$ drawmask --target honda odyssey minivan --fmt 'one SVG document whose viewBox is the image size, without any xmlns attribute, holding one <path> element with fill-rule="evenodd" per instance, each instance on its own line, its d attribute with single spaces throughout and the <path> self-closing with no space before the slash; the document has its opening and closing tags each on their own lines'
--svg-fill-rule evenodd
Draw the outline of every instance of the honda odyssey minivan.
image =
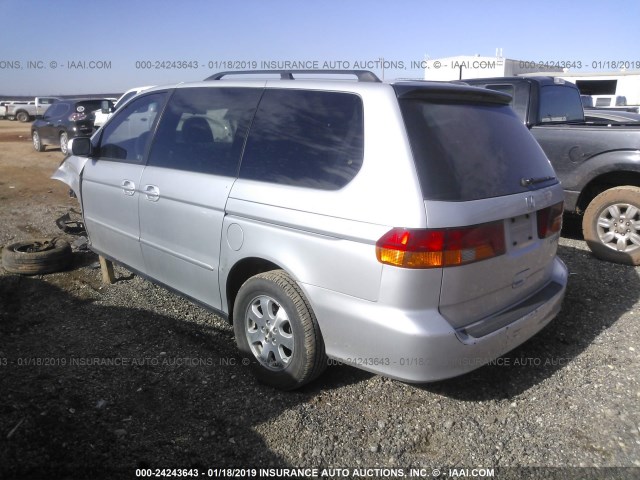
<svg viewBox="0 0 640 480">
<path fill-rule="evenodd" d="M 71 155 L 53 176 L 71 186 L 80 201 L 91 248 L 99 254 L 222 315 L 233 323 L 237 345 L 261 381 L 283 389 L 294 389 L 318 377 L 330 359 L 407 382 L 425 382 L 452 377 L 473 370 L 516 347 L 547 325 L 559 313 L 567 281 L 567 269 L 556 254 L 562 219 L 563 191 L 545 154 L 508 105 L 509 95 L 470 86 L 417 81 L 382 83 L 371 72 L 351 71 L 352 78 L 321 77 L 324 72 L 219 73 L 202 82 L 150 88 L 118 110 L 93 137 L 71 140 Z"/>
</svg>

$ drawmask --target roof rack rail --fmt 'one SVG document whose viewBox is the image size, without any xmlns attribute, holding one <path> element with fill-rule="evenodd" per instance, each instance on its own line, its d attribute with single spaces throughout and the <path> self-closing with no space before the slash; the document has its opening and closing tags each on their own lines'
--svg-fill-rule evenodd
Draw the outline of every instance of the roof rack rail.
<svg viewBox="0 0 640 480">
<path fill-rule="evenodd" d="M 224 77 L 232 75 L 273 74 L 279 74 L 281 79 L 286 80 L 295 80 L 294 74 L 328 74 L 355 75 L 359 82 L 375 82 L 380 83 L 381 81 L 375 74 L 367 70 L 325 70 L 319 69 L 317 70 L 245 70 L 229 71 L 217 73 L 205 79 L 206 80 L 219 80 Z"/>
</svg>

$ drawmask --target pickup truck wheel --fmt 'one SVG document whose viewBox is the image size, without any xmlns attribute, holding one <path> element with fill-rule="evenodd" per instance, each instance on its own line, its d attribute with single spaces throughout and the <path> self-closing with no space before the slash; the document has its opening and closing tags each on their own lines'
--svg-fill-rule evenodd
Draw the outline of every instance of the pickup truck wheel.
<svg viewBox="0 0 640 480">
<path fill-rule="evenodd" d="M 51 239 L 42 239 L 18 242 L 5 246 L 2 251 L 2 265 L 7 272 L 28 275 L 33 275 L 49 273 L 65 270 L 70 264 L 72 257 L 72 252 L 69 244 L 66 240 L 57 238 Z"/>
<path fill-rule="evenodd" d="M 602 193 L 592 200 L 585 212 L 583 220 L 583 235 L 589 247 L 596 256 L 604 260 L 623 264 L 640 265 L 640 188 L 631 186 L 622 186 L 609 189 Z"/>
<path fill-rule="evenodd" d="M 60 135 L 59 139 L 61 152 L 66 156 L 69 154 L 68 147 L 68 135 L 66 132 L 62 132 Z"/>
<path fill-rule="evenodd" d="M 45 145 L 43 144 L 37 131 L 32 132 L 32 138 L 34 149 L 39 152 L 41 152 L 45 151 Z"/>
<path fill-rule="evenodd" d="M 29 121 L 30 117 L 28 114 L 28 113 L 21 111 L 22 112 L 18 112 L 16 116 L 17 120 L 23 123 L 24 123 Z"/>
<path fill-rule="evenodd" d="M 280 389 L 287 390 L 298 388 L 314 379 L 323 371 L 327 364 L 322 337 L 314 314 L 302 291 L 293 279 L 282 270 L 275 270 L 251 277 L 240 288 L 234 304 L 234 331 L 237 344 L 242 355 L 248 358 L 248 362 L 257 378 L 262 382 Z"/>
</svg>

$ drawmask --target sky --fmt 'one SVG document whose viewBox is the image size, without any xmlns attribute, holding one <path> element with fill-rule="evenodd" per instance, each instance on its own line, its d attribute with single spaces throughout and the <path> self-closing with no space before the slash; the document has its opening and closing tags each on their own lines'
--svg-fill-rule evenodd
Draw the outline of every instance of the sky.
<svg viewBox="0 0 640 480">
<path fill-rule="evenodd" d="M 636 0 L 614 0 L 610 2 L 558 0 L 512 1 L 342 0 L 311 1 L 297 0 L 112 0 L 0 0 L 0 95 L 59 95 L 121 93 L 136 86 L 199 81 L 219 71 L 262 68 L 283 65 L 274 62 L 297 62 L 310 67 L 366 67 L 387 81 L 396 78 L 423 78 L 423 71 L 418 68 L 422 60 L 462 55 L 494 56 L 498 47 L 506 58 L 539 62 L 583 62 L 581 72 L 610 70 L 604 62 L 625 61 L 640 66 L 640 2 Z M 388 63 L 383 70 L 381 59 Z"/>
</svg>

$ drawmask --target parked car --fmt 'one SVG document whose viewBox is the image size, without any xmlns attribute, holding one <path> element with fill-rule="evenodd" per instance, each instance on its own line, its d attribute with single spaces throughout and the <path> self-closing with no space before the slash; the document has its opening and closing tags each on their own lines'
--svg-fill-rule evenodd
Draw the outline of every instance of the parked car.
<svg viewBox="0 0 640 480">
<path fill-rule="evenodd" d="M 593 108 L 594 106 L 593 98 L 591 95 L 587 95 L 581 94 L 581 99 L 583 106 L 583 108 Z"/>
<path fill-rule="evenodd" d="M 546 153 L 564 187 L 566 200 L 565 209 L 569 212 L 581 215 L 584 238 L 595 255 L 605 260 L 635 265 L 640 265 L 640 164 L 638 160 L 640 148 L 640 124 L 606 122 L 599 125 L 586 121 L 578 87 L 559 78 L 545 77 L 507 77 L 497 78 L 465 79 L 465 83 L 512 94 L 512 106 Z"/>
<path fill-rule="evenodd" d="M 130 99 L 139 93 L 153 87 L 151 86 L 134 87 L 127 91 L 120 97 L 116 101 L 111 104 L 105 101 L 101 106 L 101 109 L 94 111 L 94 126 L 97 128 L 103 125 L 111 116 L 116 109 L 125 104 Z"/>
<path fill-rule="evenodd" d="M 6 117 L 10 120 L 17 120 L 24 123 L 43 116 L 49 107 L 54 103 L 60 99 L 56 97 L 35 97 L 35 101 L 21 102 L 16 102 L 9 105 L 7 107 Z"/>
<path fill-rule="evenodd" d="M 64 155 L 68 155 L 68 143 L 69 139 L 80 136 L 89 136 L 94 132 L 93 117 L 93 111 L 102 104 L 102 99 L 77 98 L 61 100 L 57 102 L 44 114 L 43 118 L 34 121 L 31 127 L 31 133 L 34 149 L 40 152 L 44 151 L 47 145 L 59 146 Z"/>
<path fill-rule="evenodd" d="M 233 323 L 236 343 L 260 380 L 283 389 L 297 388 L 318 376 L 331 359 L 409 382 L 431 381 L 463 374 L 509 351 L 542 329 L 559 312 L 567 281 L 567 268 L 556 256 L 563 209 L 563 190 L 542 150 L 508 104 L 511 97 L 485 89 L 441 83 L 415 82 L 382 83 L 371 72 L 355 71 L 357 80 L 296 79 L 296 72 L 281 72 L 282 79 L 228 79 L 231 73 L 215 75 L 205 82 L 148 89 L 123 106 L 92 138 L 76 138 L 70 142 L 72 154 L 53 176 L 70 186 L 80 201 L 91 248 L 102 256 L 186 296 L 228 318 Z"/>
<path fill-rule="evenodd" d="M 584 109 L 586 110 L 595 108 L 599 110 L 607 110 L 619 112 L 625 112 L 640 113 L 640 106 L 636 105 L 628 105 L 627 100 L 625 96 L 607 95 L 581 95 Z"/>
<path fill-rule="evenodd" d="M 626 96 L 609 95 L 591 95 L 594 102 L 593 106 L 598 107 L 605 107 L 626 106 L 627 104 Z"/>
<path fill-rule="evenodd" d="M 26 100 L 13 100 L 9 101 L 3 101 L 2 103 L 5 107 L 4 114 L 4 118 L 11 121 L 15 120 L 15 116 L 14 112 L 16 108 L 34 108 L 35 102 Z"/>
</svg>

